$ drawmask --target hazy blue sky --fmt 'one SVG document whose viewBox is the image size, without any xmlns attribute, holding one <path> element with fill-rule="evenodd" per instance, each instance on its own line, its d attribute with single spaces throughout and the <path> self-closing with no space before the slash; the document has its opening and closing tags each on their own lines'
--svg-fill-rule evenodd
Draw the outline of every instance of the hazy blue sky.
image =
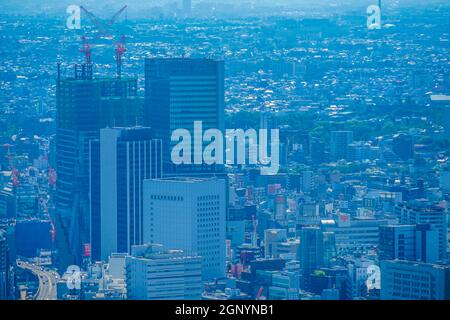
<svg viewBox="0 0 450 320">
<path fill-rule="evenodd" d="M 66 7 L 70 4 L 80 4 L 97 11 L 105 12 L 105 13 L 116 10 L 125 4 L 128 4 L 130 16 L 134 12 L 144 14 L 146 9 L 165 4 L 171 4 L 171 8 L 181 4 L 182 0 L 0 0 L 2 9 L 0 13 L 34 14 L 54 14 L 57 12 L 64 12 Z M 320 7 L 324 12 L 328 8 L 335 12 L 340 9 L 345 10 L 349 10 L 353 9 L 358 10 L 362 7 L 377 3 L 379 0 L 256 0 L 193 0 L 194 6 L 200 2 L 219 3 L 230 3 L 242 5 L 253 3 L 260 5 L 262 4 L 270 6 L 277 5 L 287 5 L 294 6 L 299 8 L 316 9 Z M 432 2 L 449 3 L 449 0 L 382 0 L 386 6 L 393 5 L 397 6 L 410 5 L 416 3 L 423 4 Z"/>
</svg>

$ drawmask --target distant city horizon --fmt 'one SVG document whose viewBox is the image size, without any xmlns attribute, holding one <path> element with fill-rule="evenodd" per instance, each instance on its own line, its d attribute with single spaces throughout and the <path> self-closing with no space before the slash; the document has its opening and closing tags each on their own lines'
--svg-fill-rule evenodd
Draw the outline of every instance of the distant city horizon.
<svg viewBox="0 0 450 320">
<path fill-rule="evenodd" d="M 219 1 L 215 0 L 193 0 L 192 2 L 194 17 L 195 15 L 195 9 L 201 9 L 202 14 L 198 17 L 207 18 L 204 11 L 207 7 L 215 8 L 210 12 L 225 17 L 239 16 L 264 16 L 272 14 L 283 14 L 290 10 L 298 9 L 303 10 L 296 13 L 305 15 L 317 13 L 324 14 L 330 14 L 355 12 L 372 4 L 378 4 L 378 0 L 337 0 L 331 1 L 319 0 L 315 0 L 298 1 L 294 0 L 262 1 L 251 1 L 223 0 Z M 60 14 L 70 5 L 82 5 L 94 10 L 107 14 L 113 13 L 124 5 L 128 5 L 128 15 L 130 19 L 140 18 L 138 19 L 148 18 L 151 10 L 157 8 L 163 8 L 174 13 L 183 7 L 182 0 L 156 0 L 143 2 L 136 0 L 130 0 L 126 1 L 118 0 L 103 0 L 105 1 L 91 0 L 76 1 L 68 0 L 48 0 L 37 3 L 33 0 L 23 0 L 17 1 L 11 0 L 7 0 L 3 8 L 2 14 L 31 15 L 42 16 L 49 15 L 54 16 Z M 423 7 L 440 4 L 447 4 L 446 0 L 431 0 L 426 2 L 415 0 L 386 0 L 382 1 L 384 8 L 394 9 L 405 8 L 418 6 Z M 245 12 L 241 8 L 248 8 Z"/>
</svg>

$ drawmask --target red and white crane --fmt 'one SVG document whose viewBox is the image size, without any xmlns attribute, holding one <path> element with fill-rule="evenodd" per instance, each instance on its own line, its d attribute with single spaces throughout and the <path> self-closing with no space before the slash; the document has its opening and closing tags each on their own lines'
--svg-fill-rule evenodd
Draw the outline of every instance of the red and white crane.
<svg viewBox="0 0 450 320">
<path fill-rule="evenodd" d="M 91 12 L 86 9 L 85 7 L 81 6 L 80 7 L 87 16 L 94 24 L 97 28 L 99 33 L 98 35 L 102 35 L 111 40 L 112 40 L 115 46 L 115 53 L 117 68 L 117 75 L 119 79 L 121 77 L 122 67 L 122 61 L 124 53 L 126 52 L 125 41 L 126 40 L 125 35 L 122 35 L 121 39 L 119 42 L 115 40 L 115 37 L 108 32 L 108 27 L 110 27 L 126 9 L 128 5 L 126 5 L 117 12 L 114 15 L 107 23 L 106 26 L 102 23 L 100 19 Z"/>
<path fill-rule="evenodd" d="M 83 48 L 79 51 L 82 52 L 85 54 L 85 63 L 87 64 L 91 64 L 91 56 L 92 50 L 90 45 L 87 40 L 85 36 L 82 36 L 83 46 Z"/>
</svg>

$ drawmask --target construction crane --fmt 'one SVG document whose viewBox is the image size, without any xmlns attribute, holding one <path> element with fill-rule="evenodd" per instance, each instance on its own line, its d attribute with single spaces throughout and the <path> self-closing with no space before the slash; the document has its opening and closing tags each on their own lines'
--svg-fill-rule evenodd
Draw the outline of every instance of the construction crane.
<svg viewBox="0 0 450 320">
<path fill-rule="evenodd" d="M 87 64 L 91 64 L 91 54 L 92 52 L 91 47 L 87 40 L 85 36 L 82 36 L 83 48 L 79 51 L 85 54 L 85 63 Z"/>
<path fill-rule="evenodd" d="M 123 7 L 109 20 L 107 25 L 110 26 L 115 22 L 122 13 L 123 12 L 127 9 L 127 5 L 126 5 Z"/>
<path fill-rule="evenodd" d="M 121 78 L 122 58 L 125 52 L 126 52 L 125 41 L 125 35 L 122 35 L 121 42 L 117 44 L 116 45 L 116 53 L 117 71 L 117 75 L 119 79 Z"/>
<path fill-rule="evenodd" d="M 106 28 L 99 18 L 82 6 L 80 6 L 81 9 L 93 23 L 94 23 L 98 30 L 99 34 L 104 36 L 109 39 L 113 41 L 115 47 L 117 70 L 117 74 L 118 78 L 121 78 L 122 64 L 122 60 L 123 56 L 126 51 L 125 42 L 125 35 L 122 35 L 120 43 L 116 41 L 113 35 L 110 34 L 107 27 L 111 26 L 118 18 L 123 11 L 128 7 L 126 6 L 122 7 L 108 22 Z"/>
<path fill-rule="evenodd" d="M 98 30 L 98 34 L 97 36 L 103 35 L 107 37 L 112 37 L 102 23 L 101 23 L 99 18 L 89 11 L 83 6 L 80 6 L 80 8 L 87 16 L 92 23 L 96 26 Z"/>
</svg>

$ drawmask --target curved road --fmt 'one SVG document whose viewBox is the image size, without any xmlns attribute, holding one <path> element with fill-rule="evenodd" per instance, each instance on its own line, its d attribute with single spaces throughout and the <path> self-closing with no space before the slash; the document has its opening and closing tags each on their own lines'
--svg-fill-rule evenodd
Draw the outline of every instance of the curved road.
<svg viewBox="0 0 450 320">
<path fill-rule="evenodd" d="M 29 270 L 38 277 L 39 281 L 39 287 L 37 292 L 35 296 L 35 300 L 56 300 L 57 297 L 56 286 L 59 276 L 56 271 L 48 271 L 39 266 L 21 260 L 17 260 L 18 267 Z"/>
</svg>

